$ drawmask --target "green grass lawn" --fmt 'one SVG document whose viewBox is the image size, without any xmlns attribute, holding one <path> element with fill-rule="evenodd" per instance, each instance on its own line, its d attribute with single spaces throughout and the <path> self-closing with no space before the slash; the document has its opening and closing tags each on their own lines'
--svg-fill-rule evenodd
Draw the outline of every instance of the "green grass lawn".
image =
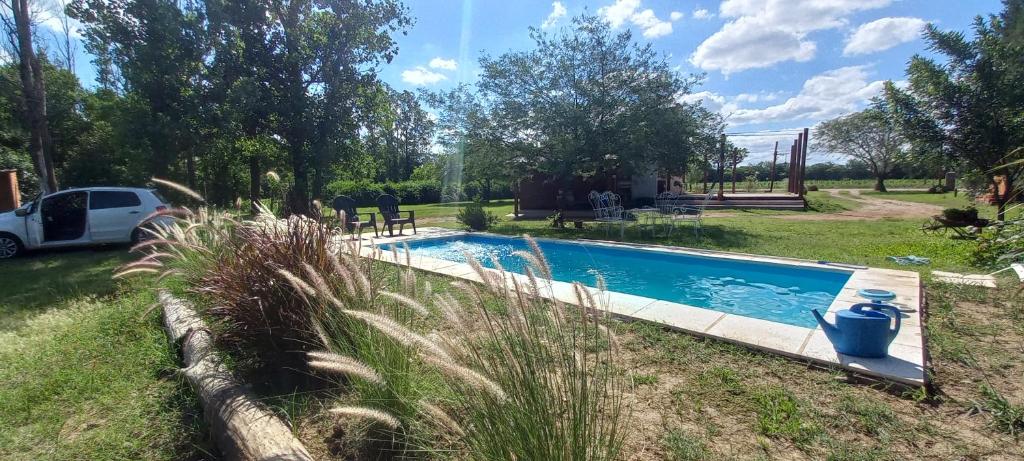
<svg viewBox="0 0 1024 461">
<path fill-rule="evenodd" d="M 952 192 L 938 194 L 934 194 L 923 192 L 899 191 L 884 192 L 868 191 L 864 191 L 860 194 L 880 198 L 898 200 L 937 205 L 946 208 L 959 207 L 965 207 L 974 203 L 965 193 L 960 193 L 955 196 Z M 988 206 L 984 204 L 982 207 Z"/>
<path fill-rule="evenodd" d="M 835 221 L 791 220 L 751 215 L 751 216 L 711 218 L 705 220 L 702 236 L 695 236 L 691 226 L 679 226 L 670 237 L 651 238 L 649 233 L 641 237 L 633 225 L 626 229 L 626 241 L 643 242 L 706 249 L 856 264 L 874 267 L 886 267 L 927 271 L 935 269 L 956 270 L 973 270 L 966 262 L 974 242 L 924 234 L 919 229 L 920 223 L 915 220 Z M 537 236 L 563 238 L 618 239 L 617 227 L 607 237 L 603 226 L 587 222 L 584 230 L 551 228 L 545 221 L 505 221 L 491 231 L 510 235 L 526 233 Z M 915 267 L 899 266 L 886 257 L 912 255 L 932 258 L 932 265 Z"/>
<path fill-rule="evenodd" d="M 116 459 L 181 460 L 208 458 L 206 436 L 192 391 L 175 373 L 178 361 L 154 313 L 143 319 L 139 318 L 155 298 L 142 283 L 120 284 L 110 280 L 111 270 L 130 258 L 124 249 L 80 250 L 33 254 L 23 258 L 0 262 L 0 375 L 0 460 L 112 460 Z"/>
</svg>

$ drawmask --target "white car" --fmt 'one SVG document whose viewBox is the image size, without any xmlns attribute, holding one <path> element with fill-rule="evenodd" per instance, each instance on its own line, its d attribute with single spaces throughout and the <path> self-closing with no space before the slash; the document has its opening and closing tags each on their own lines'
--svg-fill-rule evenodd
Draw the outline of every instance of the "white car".
<svg viewBox="0 0 1024 461">
<path fill-rule="evenodd" d="M 144 220 L 153 213 L 170 207 L 155 190 L 140 188 L 112 187 L 92 187 L 90 188 L 70 189 L 39 197 L 10 212 L 0 213 L 0 259 L 12 258 L 29 249 L 127 242 L 134 242 L 146 237 L 140 226 Z M 161 217 L 152 221 L 163 222 L 171 218 Z"/>
</svg>

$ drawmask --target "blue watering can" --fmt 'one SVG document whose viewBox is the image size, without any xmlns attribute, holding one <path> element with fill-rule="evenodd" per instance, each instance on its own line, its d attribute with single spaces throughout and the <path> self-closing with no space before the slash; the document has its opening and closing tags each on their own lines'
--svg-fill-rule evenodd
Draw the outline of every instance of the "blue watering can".
<svg viewBox="0 0 1024 461">
<path fill-rule="evenodd" d="M 816 309 L 811 311 L 838 353 L 854 356 L 872 358 L 885 358 L 888 354 L 888 347 L 898 334 L 901 323 L 901 314 L 898 308 L 887 304 L 877 303 L 858 303 L 847 309 L 836 311 L 836 325 L 831 325 Z M 895 327 L 890 328 L 890 322 L 895 317 Z M 892 315 L 886 313 L 881 311 L 890 311 Z"/>
</svg>

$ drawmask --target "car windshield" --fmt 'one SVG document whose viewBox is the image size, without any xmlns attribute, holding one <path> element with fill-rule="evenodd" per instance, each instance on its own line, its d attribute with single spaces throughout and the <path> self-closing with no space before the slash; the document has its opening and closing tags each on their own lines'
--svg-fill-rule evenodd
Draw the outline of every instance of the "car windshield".
<svg viewBox="0 0 1024 461">
<path fill-rule="evenodd" d="M 151 189 L 150 192 L 162 203 L 168 203 L 166 199 L 156 190 Z"/>
</svg>

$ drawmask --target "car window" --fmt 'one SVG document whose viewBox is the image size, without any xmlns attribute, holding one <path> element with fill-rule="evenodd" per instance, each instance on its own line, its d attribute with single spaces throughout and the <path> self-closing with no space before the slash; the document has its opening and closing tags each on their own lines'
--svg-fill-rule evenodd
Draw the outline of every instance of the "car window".
<svg viewBox="0 0 1024 461">
<path fill-rule="evenodd" d="M 91 193 L 89 209 L 94 210 L 116 208 L 135 207 L 142 204 L 136 193 L 125 191 L 92 191 Z"/>
</svg>

